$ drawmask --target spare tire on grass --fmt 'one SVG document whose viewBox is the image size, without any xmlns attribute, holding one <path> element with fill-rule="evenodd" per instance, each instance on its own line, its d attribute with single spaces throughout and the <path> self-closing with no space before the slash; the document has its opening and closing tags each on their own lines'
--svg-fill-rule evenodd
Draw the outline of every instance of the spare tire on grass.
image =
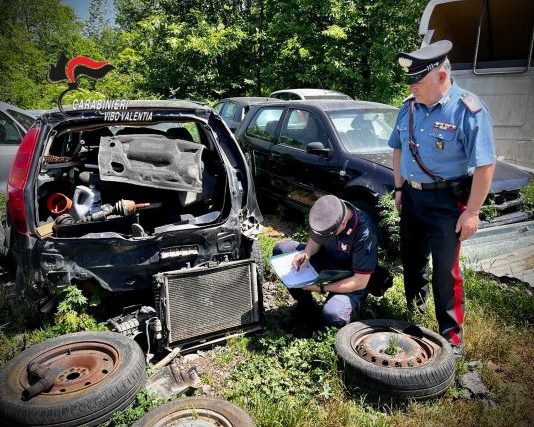
<svg viewBox="0 0 534 427">
<path fill-rule="evenodd" d="M 192 397 L 179 399 L 168 403 L 149 412 L 135 423 L 132 427 L 142 427 L 185 426 L 190 427 L 194 426 L 241 427 L 254 427 L 254 423 L 248 414 L 244 410 L 232 403 L 224 400 L 207 397 Z"/>
<path fill-rule="evenodd" d="M 344 379 L 349 388 L 354 386 L 367 393 L 396 400 L 416 399 L 421 400 L 435 398 L 444 393 L 454 380 L 455 370 L 455 359 L 450 344 L 441 336 L 424 327 L 419 327 L 403 321 L 378 319 L 371 319 L 346 325 L 336 335 L 335 349 L 343 368 Z"/>
<path fill-rule="evenodd" d="M 145 382 L 145 362 L 143 352 L 134 340 L 114 332 L 80 332 L 57 337 L 32 346 L 7 363 L 0 373 L 0 420 L 11 426 L 94 426 L 110 418 L 114 412 L 126 408 L 132 401 Z M 33 395 L 31 387 L 39 383 L 41 377 L 48 378 L 49 382 L 43 391 Z"/>
</svg>

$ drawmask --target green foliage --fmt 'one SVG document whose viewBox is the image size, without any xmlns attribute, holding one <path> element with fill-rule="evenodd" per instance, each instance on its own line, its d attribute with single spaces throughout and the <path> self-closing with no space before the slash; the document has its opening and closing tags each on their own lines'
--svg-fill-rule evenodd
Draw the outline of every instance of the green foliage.
<svg viewBox="0 0 534 427">
<path fill-rule="evenodd" d="M 395 199 L 391 193 L 386 193 L 380 197 L 378 202 L 379 218 L 379 226 L 383 234 L 387 241 L 387 248 L 397 253 L 399 252 L 400 238 L 400 215 L 395 206 Z"/>
<path fill-rule="evenodd" d="M 489 202 L 483 205 L 480 210 L 480 217 L 481 219 L 486 221 L 490 221 L 497 217 L 498 213 L 497 210 L 494 205 L 495 204 L 494 199 L 490 196 L 489 201 Z"/>
<path fill-rule="evenodd" d="M 395 66 L 395 55 L 398 50 L 409 49 L 418 46 L 417 25 L 426 2 L 422 0 L 407 0 L 401 5 L 392 0 L 360 0 L 356 2 L 307 0 L 284 1 L 276 0 L 250 2 L 191 0 L 177 4 L 175 0 L 162 0 L 154 3 L 146 0 L 116 0 L 118 27 L 109 27 L 105 0 L 91 0 L 90 17 L 85 26 L 76 19 L 73 9 L 57 0 L 17 0 L 2 2 L 3 24 L 0 34 L 0 99 L 27 108 L 48 108 L 54 105 L 59 94 L 67 86 L 45 82 L 49 64 L 55 63 L 61 50 L 69 56 L 82 55 L 111 62 L 117 69 L 98 82 L 82 80 L 81 86 L 85 91 L 74 96 L 81 97 L 144 98 L 177 97 L 208 101 L 226 96 L 249 95 L 263 95 L 284 87 L 318 87 L 336 89 L 358 98 L 398 104 L 407 92 L 400 68 Z"/>
<path fill-rule="evenodd" d="M 509 324 L 520 325 L 530 325 L 534 324 L 534 297 L 529 289 L 522 283 L 501 284 L 489 276 L 484 274 L 474 272 L 473 270 L 468 269 L 463 272 L 464 278 L 466 299 L 469 304 L 479 307 L 490 313 L 494 313 L 503 321 Z"/>
<path fill-rule="evenodd" d="M 6 193 L 4 192 L 0 192 L 0 215 L 3 215 L 6 211 Z"/>
<path fill-rule="evenodd" d="M 523 205 L 527 210 L 534 211 L 534 179 L 533 179 L 524 187 L 521 190 L 521 194 L 523 198 Z"/>
<path fill-rule="evenodd" d="M 387 355 L 393 356 L 397 355 L 401 350 L 398 337 L 393 336 L 389 338 L 387 347 L 384 351 Z"/>
<path fill-rule="evenodd" d="M 148 391 L 144 389 L 137 394 L 132 406 L 122 411 L 116 412 L 110 420 L 102 425 L 105 427 L 129 427 L 146 413 L 166 402 L 155 393 L 148 392 Z"/>
<path fill-rule="evenodd" d="M 336 370 L 336 356 L 332 346 L 335 340 L 335 329 L 316 335 L 315 340 L 296 339 L 292 336 L 283 334 L 278 331 L 270 332 L 251 344 L 251 358 L 239 364 L 236 368 L 228 381 L 225 397 L 232 399 L 243 398 L 259 393 L 264 397 L 266 403 L 270 402 L 274 403 L 289 397 L 299 400 L 304 404 L 312 400 L 324 400 L 332 397 L 336 386 L 337 377 Z"/>
<path fill-rule="evenodd" d="M 268 261 L 268 259 L 272 254 L 273 249 L 276 243 L 273 239 L 268 236 L 264 234 L 258 234 L 258 240 L 264 265 L 264 275 L 267 280 L 271 280 L 277 277 Z"/>
<path fill-rule="evenodd" d="M 295 230 L 292 236 L 292 239 L 298 242 L 307 242 L 309 236 L 309 232 L 307 228 L 308 227 L 306 227 L 302 225 L 298 225 Z M 308 223 L 307 219 L 305 222 Z"/>
</svg>

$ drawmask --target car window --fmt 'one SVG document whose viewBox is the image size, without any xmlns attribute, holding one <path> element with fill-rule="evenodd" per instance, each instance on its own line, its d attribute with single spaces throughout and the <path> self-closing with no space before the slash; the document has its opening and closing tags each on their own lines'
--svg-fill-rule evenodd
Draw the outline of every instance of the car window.
<svg viewBox="0 0 534 427">
<path fill-rule="evenodd" d="M 221 110 L 224 105 L 224 103 L 222 102 L 218 102 L 220 103 L 217 103 L 213 106 L 213 110 L 218 113 L 220 113 Z"/>
<path fill-rule="evenodd" d="M 260 109 L 250 123 L 246 131 L 247 135 L 261 138 L 270 141 L 275 141 L 276 137 L 276 129 L 284 108 L 280 107 L 278 108 L 266 108 Z"/>
<path fill-rule="evenodd" d="M 281 130 L 280 139 L 281 144 L 287 145 L 299 149 L 306 150 L 307 145 L 312 142 L 322 142 L 326 148 L 328 145 L 328 139 L 326 131 L 316 116 L 312 113 L 308 111 L 297 109 L 290 111 L 288 119 Z"/>
<path fill-rule="evenodd" d="M 233 120 L 234 117 L 237 109 L 238 108 L 237 104 L 236 104 L 232 102 L 228 102 L 220 111 L 220 116 L 227 120 Z"/>
<path fill-rule="evenodd" d="M 341 111 L 328 112 L 335 129 L 343 145 L 348 151 L 356 153 L 364 153 L 389 151 L 388 140 L 393 128 L 397 114 L 397 110 L 345 110 Z"/>
<path fill-rule="evenodd" d="M 22 136 L 12 119 L 2 112 L 0 112 L 0 144 L 17 144 L 21 142 Z"/>
<path fill-rule="evenodd" d="M 31 128 L 35 120 L 33 117 L 8 109 L 6 111 L 16 120 L 23 126 L 27 129 Z"/>
<path fill-rule="evenodd" d="M 293 94 L 289 92 L 282 92 L 271 96 L 278 99 L 287 100 L 296 100 L 300 99 L 298 96 Z"/>
</svg>

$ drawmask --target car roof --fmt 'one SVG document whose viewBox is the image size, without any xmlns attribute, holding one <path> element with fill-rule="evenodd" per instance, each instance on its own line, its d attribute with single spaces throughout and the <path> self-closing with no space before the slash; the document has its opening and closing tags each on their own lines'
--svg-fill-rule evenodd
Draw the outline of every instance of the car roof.
<svg viewBox="0 0 534 427">
<path fill-rule="evenodd" d="M 285 89 L 276 91 L 270 94 L 271 96 L 276 94 L 283 93 L 293 93 L 304 97 L 308 96 L 333 95 L 342 95 L 349 96 L 341 92 L 326 89 L 308 88 L 298 88 L 294 89 Z"/>
<path fill-rule="evenodd" d="M 127 102 L 127 109 L 138 108 L 152 108 L 175 109 L 180 109 L 189 110 L 194 109 L 199 110 L 210 111 L 212 108 L 205 104 L 199 102 L 187 100 L 101 100 L 103 102 L 109 101 L 110 102 Z M 90 105 L 89 108 L 85 108 L 85 104 L 80 108 L 73 109 L 73 104 L 67 104 L 63 106 L 63 110 L 71 112 L 72 111 L 80 112 L 85 111 L 93 111 L 97 109 Z M 98 102 L 99 100 L 83 100 L 84 103 Z M 49 112 L 53 113 L 60 112 L 59 108 L 55 108 Z M 105 107 L 101 111 L 109 110 L 113 110 Z M 117 111 L 116 107 L 113 111 Z"/>
<path fill-rule="evenodd" d="M 275 98 L 265 97 L 231 97 L 227 98 L 224 98 L 217 102 L 217 103 L 225 101 L 231 101 L 243 106 L 247 106 L 259 103 L 273 101 L 277 101 L 279 100 Z"/>
<path fill-rule="evenodd" d="M 322 99 L 320 100 L 313 100 L 279 101 L 260 104 L 262 106 L 285 106 L 290 105 L 294 107 L 312 106 L 323 111 L 333 111 L 357 109 L 382 109 L 397 110 L 397 108 L 391 105 L 367 101 L 345 100 L 334 100 Z"/>
<path fill-rule="evenodd" d="M 23 109 L 11 104 L 4 102 L 0 101 L 0 110 L 5 110 L 9 109 L 31 117 L 36 118 L 38 114 L 33 113 L 32 111 Z"/>
</svg>

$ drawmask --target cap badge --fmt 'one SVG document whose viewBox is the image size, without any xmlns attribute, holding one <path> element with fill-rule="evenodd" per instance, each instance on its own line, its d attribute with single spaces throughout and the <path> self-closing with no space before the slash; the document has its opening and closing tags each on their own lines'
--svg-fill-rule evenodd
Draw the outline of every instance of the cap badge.
<svg viewBox="0 0 534 427">
<path fill-rule="evenodd" d="M 411 59 L 403 57 L 400 57 L 398 60 L 399 65 L 403 68 L 404 72 L 407 73 L 409 72 L 409 68 L 412 64 L 413 62 Z"/>
</svg>

